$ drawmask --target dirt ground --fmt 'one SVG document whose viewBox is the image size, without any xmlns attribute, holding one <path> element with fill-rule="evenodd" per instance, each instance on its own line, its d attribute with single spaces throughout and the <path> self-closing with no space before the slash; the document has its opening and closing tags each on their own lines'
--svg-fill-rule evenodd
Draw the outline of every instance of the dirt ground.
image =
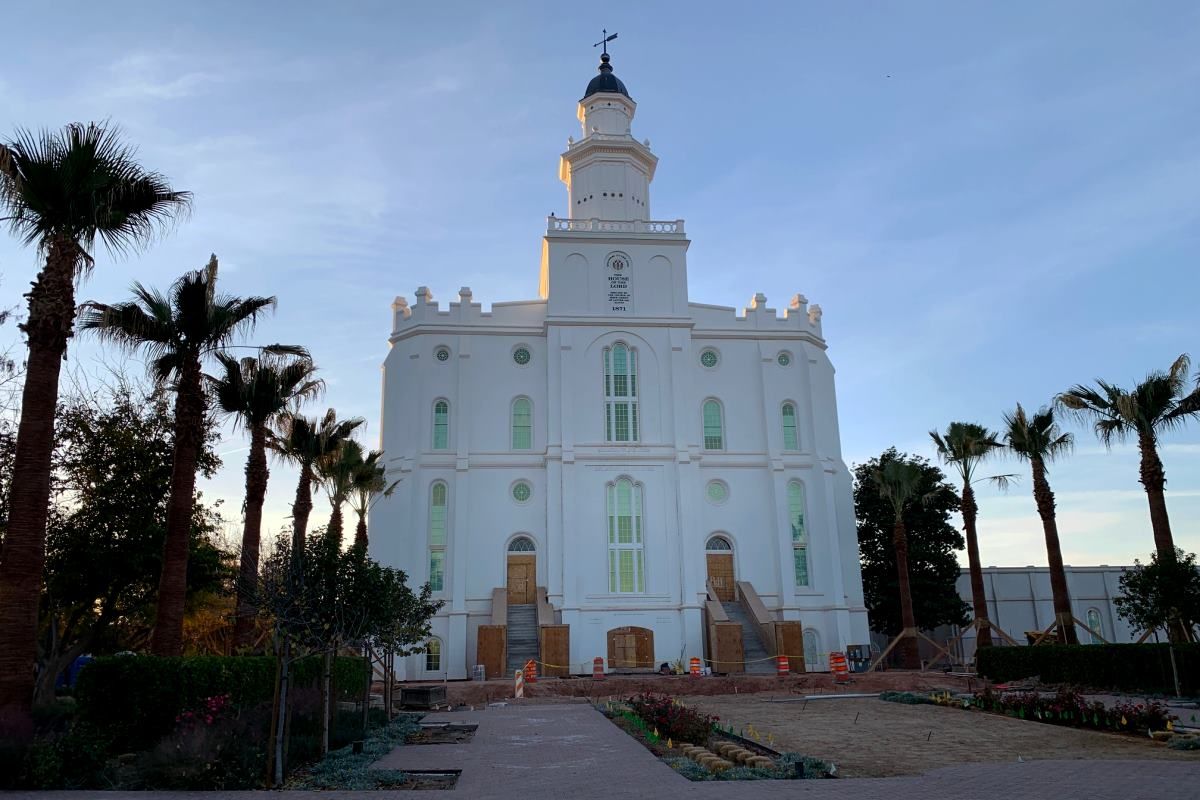
<svg viewBox="0 0 1200 800">
<path fill-rule="evenodd" d="M 946 689 L 953 691 L 967 691 L 979 688 L 979 682 L 933 672 L 924 673 L 891 671 L 855 675 L 850 684 L 837 686 L 829 673 L 794 674 L 787 677 L 738 675 L 698 677 L 649 674 L 631 675 L 611 675 L 605 680 L 595 681 L 588 677 L 561 679 L 539 678 L 535 684 L 525 684 L 526 698 L 588 698 L 625 697 L 642 692 L 651 692 L 678 695 L 731 695 L 769 693 L 791 696 L 830 693 L 877 693 L 888 690 L 927 691 Z M 447 701 L 453 705 L 474 705 L 512 698 L 514 684 L 510 679 L 483 682 L 455 681 L 447 683 Z"/>
<path fill-rule="evenodd" d="M 1042 759 L 1185 759 L 1200 764 L 1200 754 L 1170 750 L 1165 745 L 1135 736 L 1080 730 L 984 713 L 927 705 L 908 705 L 867 698 L 824 699 L 804 701 L 781 693 L 748 695 L 701 696 L 681 697 L 681 702 L 718 716 L 737 730 L 751 725 L 765 743 L 780 751 L 792 751 L 834 762 L 842 777 L 880 777 L 921 774 L 935 768 L 968 762 L 997 762 Z"/>
</svg>

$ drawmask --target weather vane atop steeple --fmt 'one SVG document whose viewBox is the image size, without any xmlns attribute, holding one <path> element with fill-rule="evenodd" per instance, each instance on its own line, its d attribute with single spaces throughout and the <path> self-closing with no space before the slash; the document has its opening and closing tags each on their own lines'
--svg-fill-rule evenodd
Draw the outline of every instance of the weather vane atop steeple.
<svg viewBox="0 0 1200 800">
<path fill-rule="evenodd" d="M 611 36 L 607 34 L 607 30 L 602 28 L 603 37 L 601 41 L 594 44 L 593 47 L 598 46 L 603 46 L 603 55 L 607 56 L 607 43 L 614 40 L 618 37 L 617 33 L 612 34 Z"/>
</svg>

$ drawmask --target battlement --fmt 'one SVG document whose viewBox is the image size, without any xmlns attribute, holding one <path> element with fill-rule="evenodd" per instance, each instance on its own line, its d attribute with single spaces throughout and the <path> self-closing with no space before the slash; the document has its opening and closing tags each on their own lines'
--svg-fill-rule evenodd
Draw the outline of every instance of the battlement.
<svg viewBox="0 0 1200 800">
<path fill-rule="evenodd" d="M 458 292 L 459 302 L 450 302 L 444 310 L 435 299 L 428 287 L 422 286 L 415 291 L 415 302 L 410 306 L 405 296 L 397 296 L 392 304 L 393 320 L 392 336 L 418 325 L 440 325 L 450 327 L 469 325 L 496 327 L 528 328 L 532 326 L 541 327 L 545 318 L 545 300 L 534 300 L 494 303 L 489 311 L 484 311 L 481 303 L 472 302 L 472 293 L 470 287 L 462 287 Z"/>
<path fill-rule="evenodd" d="M 767 298 L 761 291 L 752 297 L 748 306 L 742 309 L 740 314 L 734 307 L 694 303 L 688 304 L 697 332 L 716 330 L 724 331 L 805 332 L 822 339 L 822 309 L 818 304 L 809 305 L 806 297 L 801 293 L 794 294 L 782 316 L 777 316 L 776 309 L 767 306 Z"/>
</svg>

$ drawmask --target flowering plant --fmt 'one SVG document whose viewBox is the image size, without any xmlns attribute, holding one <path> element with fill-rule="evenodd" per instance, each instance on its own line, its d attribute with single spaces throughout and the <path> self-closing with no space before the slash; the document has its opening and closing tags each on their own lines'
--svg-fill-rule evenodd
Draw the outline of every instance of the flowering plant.
<svg viewBox="0 0 1200 800">
<path fill-rule="evenodd" d="M 1166 706 L 1156 701 L 1145 703 L 1123 702 L 1108 706 L 1099 701 L 1088 701 L 1077 689 L 1061 688 L 1052 696 L 1033 691 L 996 692 L 989 688 L 974 695 L 971 705 L 987 711 L 1054 724 L 1132 732 L 1166 730 L 1173 719 Z"/>
<path fill-rule="evenodd" d="M 201 702 L 199 708 L 186 710 L 177 716 L 175 722 L 181 726 L 196 728 L 202 726 L 210 726 L 233 715 L 233 708 L 230 694 L 222 694 L 204 698 Z"/>
<path fill-rule="evenodd" d="M 699 744 L 707 742 L 709 734 L 718 717 L 704 714 L 681 704 L 671 696 L 643 693 L 626 700 L 630 710 L 662 739 Z"/>
</svg>

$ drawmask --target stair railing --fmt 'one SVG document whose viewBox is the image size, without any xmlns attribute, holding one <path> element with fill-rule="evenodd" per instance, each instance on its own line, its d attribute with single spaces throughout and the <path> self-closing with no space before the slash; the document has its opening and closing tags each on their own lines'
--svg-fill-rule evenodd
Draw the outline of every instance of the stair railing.
<svg viewBox="0 0 1200 800">
<path fill-rule="evenodd" d="M 760 638 L 769 655 L 774 656 L 780 653 L 776 639 L 774 620 L 755 590 L 748 581 L 738 581 L 737 586 L 741 604 L 748 618 L 752 621 L 759 633 Z"/>
</svg>

